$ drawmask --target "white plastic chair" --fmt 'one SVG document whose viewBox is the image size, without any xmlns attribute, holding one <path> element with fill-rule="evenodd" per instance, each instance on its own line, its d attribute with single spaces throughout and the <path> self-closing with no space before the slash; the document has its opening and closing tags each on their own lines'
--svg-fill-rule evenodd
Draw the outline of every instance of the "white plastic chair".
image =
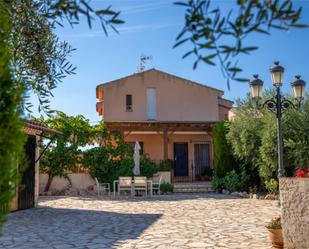
<svg viewBox="0 0 309 249">
<path fill-rule="evenodd" d="M 100 183 L 96 177 L 95 179 L 97 192 L 98 196 L 100 196 L 100 192 L 103 191 L 108 193 L 108 196 L 110 196 L 110 184 L 108 183 Z"/>
<path fill-rule="evenodd" d="M 132 177 L 119 177 L 117 181 L 114 181 L 114 195 L 115 193 L 115 188 L 116 182 L 118 185 L 118 195 L 122 194 L 121 193 L 121 191 L 130 191 L 131 195 L 133 195 L 133 190 Z"/>
<path fill-rule="evenodd" d="M 135 196 L 135 191 L 145 191 L 146 197 L 147 195 L 147 187 L 148 183 L 147 181 L 147 177 L 145 177 L 135 176 L 134 178 L 133 191 Z"/>
<path fill-rule="evenodd" d="M 163 179 L 162 174 L 159 179 L 159 182 L 158 183 L 154 183 L 152 184 L 152 188 L 153 190 L 157 190 L 159 196 L 161 192 L 160 191 L 160 186 L 162 182 Z"/>
</svg>

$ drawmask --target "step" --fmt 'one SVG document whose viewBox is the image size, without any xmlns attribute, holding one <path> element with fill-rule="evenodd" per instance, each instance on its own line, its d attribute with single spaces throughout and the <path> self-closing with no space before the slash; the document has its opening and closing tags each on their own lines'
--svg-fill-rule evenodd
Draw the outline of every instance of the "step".
<svg viewBox="0 0 309 249">
<path fill-rule="evenodd" d="M 186 188 L 191 187 L 189 188 L 195 187 L 199 188 L 208 187 L 212 187 L 212 185 L 209 181 L 209 184 L 208 182 L 206 183 L 176 183 L 172 184 L 175 186 L 173 187 L 182 188 Z"/>
<path fill-rule="evenodd" d="M 178 189 L 176 188 L 175 190 L 175 187 L 173 192 L 176 193 L 206 193 L 213 192 L 212 188 L 208 188 L 192 189 L 193 188 L 188 189 L 182 188 L 184 189 Z"/>
<path fill-rule="evenodd" d="M 174 183 L 174 185 L 173 183 L 174 187 L 182 188 L 186 188 L 191 187 L 189 188 L 194 187 L 199 188 L 208 187 L 212 187 L 212 184 L 184 184 Z"/>
<path fill-rule="evenodd" d="M 174 192 L 179 193 L 194 193 L 211 192 L 213 191 L 211 182 L 192 182 L 188 183 L 174 183 Z"/>
</svg>

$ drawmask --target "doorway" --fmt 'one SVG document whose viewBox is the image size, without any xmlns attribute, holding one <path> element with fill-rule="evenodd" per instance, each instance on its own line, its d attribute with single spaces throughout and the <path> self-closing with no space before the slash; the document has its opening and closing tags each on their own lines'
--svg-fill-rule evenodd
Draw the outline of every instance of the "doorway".
<svg viewBox="0 0 309 249">
<path fill-rule="evenodd" d="M 175 176 L 188 176 L 188 143 L 174 143 L 174 153 L 175 169 L 175 173 L 174 171 Z"/>
</svg>

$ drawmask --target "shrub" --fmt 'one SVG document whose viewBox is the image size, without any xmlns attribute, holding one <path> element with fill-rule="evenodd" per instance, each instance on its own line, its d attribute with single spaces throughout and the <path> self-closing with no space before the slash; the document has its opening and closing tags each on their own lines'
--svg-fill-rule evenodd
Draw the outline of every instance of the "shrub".
<svg viewBox="0 0 309 249">
<path fill-rule="evenodd" d="M 162 160 L 158 166 L 158 171 L 170 171 L 172 168 L 173 163 L 172 160 L 163 160 L 163 162 Z"/>
<path fill-rule="evenodd" d="M 223 182 L 224 188 L 231 192 L 233 192 L 239 189 L 240 185 L 239 177 L 235 170 L 231 170 L 233 171 L 228 172 L 224 178 L 223 177 Z"/>
<path fill-rule="evenodd" d="M 254 187 L 249 187 L 249 193 L 252 194 L 257 194 L 258 192 L 258 187 L 256 186 L 252 186 Z"/>
<path fill-rule="evenodd" d="M 174 188 L 174 185 L 168 183 L 164 183 L 160 185 L 160 191 L 164 193 L 169 192 L 173 192 Z"/>
<path fill-rule="evenodd" d="M 245 169 L 243 169 L 240 174 L 237 174 L 235 170 L 233 170 L 227 173 L 225 177 L 221 178 L 215 175 L 213 178 L 212 183 L 213 189 L 220 192 L 224 189 L 225 189 L 231 192 L 242 190 L 246 190 L 247 184 L 249 177 L 250 176 L 246 173 Z"/>
<path fill-rule="evenodd" d="M 263 183 L 265 183 L 265 186 L 267 190 L 270 194 L 277 195 L 278 195 L 278 184 L 277 180 L 273 179 L 270 179 L 268 182 L 267 180 Z"/>
<path fill-rule="evenodd" d="M 218 176 L 214 176 L 212 180 L 212 186 L 214 190 L 220 192 L 224 189 L 223 178 L 219 178 Z"/>
<path fill-rule="evenodd" d="M 112 158 L 110 150 L 102 146 L 102 147 L 93 148 L 84 153 L 84 161 L 89 166 L 91 170 L 90 172 L 92 176 L 98 178 L 99 181 L 109 183 L 113 186 L 113 181 L 118 179 L 120 175 L 121 176 L 133 176 L 132 170 L 134 166 L 134 162 L 132 157 L 122 155 L 120 159 L 117 160 Z M 141 155 L 140 160 L 140 175 L 149 178 L 153 177 L 154 174 L 158 172 L 159 167 L 145 155 Z"/>
<path fill-rule="evenodd" d="M 133 160 L 128 158 L 128 159 L 115 160 L 111 160 L 99 163 L 100 162 L 96 163 L 90 165 L 90 173 L 93 178 L 95 177 L 100 181 L 98 182 L 110 183 L 112 188 L 113 184 L 113 181 L 118 179 L 120 175 L 121 176 L 131 176 L 133 175 L 132 170 Z"/>
<path fill-rule="evenodd" d="M 158 166 L 152 161 L 151 161 L 147 155 L 141 155 L 140 160 L 140 170 L 141 176 L 146 176 L 148 178 L 153 177 L 153 176 L 157 171 L 158 173 Z"/>
<path fill-rule="evenodd" d="M 239 190 L 246 191 L 250 190 L 249 189 L 248 184 L 249 186 L 250 180 L 250 176 L 247 172 L 245 168 L 246 167 L 242 167 L 239 177 L 240 179 L 239 186 Z"/>
</svg>

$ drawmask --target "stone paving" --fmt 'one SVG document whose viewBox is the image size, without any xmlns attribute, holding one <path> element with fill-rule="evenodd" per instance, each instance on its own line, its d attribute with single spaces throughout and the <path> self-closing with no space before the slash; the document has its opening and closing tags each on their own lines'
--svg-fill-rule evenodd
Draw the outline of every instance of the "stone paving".
<svg viewBox="0 0 309 249">
<path fill-rule="evenodd" d="M 38 208 L 11 213 L 3 230 L 3 235 L 0 239 L 0 248 L 33 249 L 39 248 L 80 249 L 84 248 L 93 249 L 115 248 L 148 249 L 154 248 L 164 249 L 210 248 L 247 249 L 270 248 L 265 225 L 272 217 L 279 214 L 279 209 L 276 201 L 244 199 L 238 199 L 223 195 L 209 194 L 203 194 L 193 195 L 173 195 L 148 198 L 139 197 L 135 199 L 123 198 L 122 199 L 86 197 L 42 197 Z"/>
</svg>

